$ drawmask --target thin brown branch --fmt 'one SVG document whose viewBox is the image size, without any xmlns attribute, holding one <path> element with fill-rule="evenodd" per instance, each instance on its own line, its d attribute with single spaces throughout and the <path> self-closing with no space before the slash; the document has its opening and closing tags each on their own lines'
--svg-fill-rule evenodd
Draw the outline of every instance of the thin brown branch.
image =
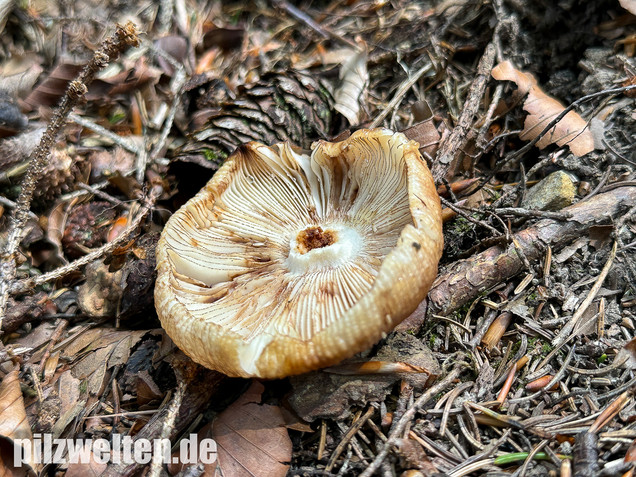
<svg viewBox="0 0 636 477">
<path fill-rule="evenodd" d="M 438 154 L 432 168 L 432 173 L 436 183 L 440 183 L 447 173 L 454 159 L 465 144 L 475 116 L 479 108 L 486 85 L 490 77 L 490 73 L 494 65 L 496 51 L 492 41 L 486 48 L 484 54 L 480 60 L 477 70 L 477 74 L 472 83 L 460 117 L 457 125 L 441 146 Z"/>
</svg>

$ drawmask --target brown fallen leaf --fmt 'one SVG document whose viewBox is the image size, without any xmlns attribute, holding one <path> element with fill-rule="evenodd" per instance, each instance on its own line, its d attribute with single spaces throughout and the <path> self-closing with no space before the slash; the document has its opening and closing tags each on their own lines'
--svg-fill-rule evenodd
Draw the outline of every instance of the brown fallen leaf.
<svg viewBox="0 0 636 477">
<path fill-rule="evenodd" d="M 520 94 L 528 95 L 523 107 L 529 114 L 526 118 L 523 131 L 519 137 L 523 140 L 534 140 L 550 122 L 566 109 L 560 102 L 543 92 L 538 85 L 534 76 L 517 69 L 507 60 L 494 67 L 491 74 L 497 80 L 502 81 L 506 80 L 516 83 Z M 580 157 L 594 150 L 594 142 L 593 135 L 584 119 L 574 111 L 570 111 L 535 144 L 541 149 L 556 142 L 559 146 L 568 145 L 573 154 Z"/>
<path fill-rule="evenodd" d="M 15 439 L 32 439 L 31 427 L 27 419 L 19 379 L 18 370 L 17 368 L 4 376 L 0 384 L 0 436 L 4 438 L 15 446 L 16 444 Z M 0 468 L 0 475 L 5 475 L 9 476 L 18 475 L 27 475 L 29 469 L 25 466 L 20 466 L 17 470 L 13 468 L 13 456 L 7 456 L 3 451 L 2 461 Z M 34 454 L 26 452 L 24 456 L 28 458 L 28 465 L 33 469 L 37 469 L 37 467 L 31 458 Z"/>
<path fill-rule="evenodd" d="M 261 476 L 275 477 L 286 475 L 291 460 L 292 444 L 287 432 L 281 410 L 275 406 L 260 403 L 260 398 L 265 386 L 258 382 L 254 382 L 246 393 L 219 415 L 213 424 L 212 434 L 217 443 L 218 455 L 218 465 L 225 477 Z"/>
<path fill-rule="evenodd" d="M 86 97 L 87 101 L 92 101 L 138 89 L 147 84 L 157 82 L 161 73 L 158 69 L 150 66 L 145 58 L 141 58 L 112 77 L 96 79 L 91 84 Z M 84 67 L 83 64 L 61 62 L 38 84 L 24 100 L 24 104 L 27 109 L 34 110 L 41 106 L 53 107 L 57 103 L 64 93 L 69 83 L 77 77 Z"/>
<path fill-rule="evenodd" d="M 420 152 L 428 155 L 431 157 L 435 157 L 441 137 L 431 117 L 430 118 L 419 122 L 408 128 L 402 131 L 408 139 L 414 140 L 420 144 Z"/>
<path fill-rule="evenodd" d="M 103 474 L 107 467 L 107 463 L 98 462 L 95 457 L 89 444 L 85 444 L 85 449 L 82 450 L 88 457 L 87 461 L 82 462 L 70 463 L 65 474 L 65 477 L 97 477 Z M 86 447 L 90 447 L 87 450 Z"/>
</svg>

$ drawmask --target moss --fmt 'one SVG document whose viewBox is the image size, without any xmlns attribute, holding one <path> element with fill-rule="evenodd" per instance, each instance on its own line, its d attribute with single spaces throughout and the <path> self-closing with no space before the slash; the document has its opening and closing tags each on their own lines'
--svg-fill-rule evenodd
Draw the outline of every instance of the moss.
<svg viewBox="0 0 636 477">
<path fill-rule="evenodd" d="M 473 224 L 463 217 L 457 217 L 453 222 L 451 228 L 451 233 L 462 235 L 469 232 L 474 228 Z"/>
<path fill-rule="evenodd" d="M 521 342 L 519 341 L 512 343 L 511 353 L 509 354 L 514 357 L 519 350 L 521 346 Z"/>
<path fill-rule="evenodd" d="M 222 162 L 224 160 L 228 157 L 227 153 L 223 151 L 215 151 L 211 149 L 202 149 L 202 154 L 204 155 L 205 159 L 211 162 L 218 163 Z"/>
<path fill-rule="evenodd" d="M 433 349 L 433 350 L 437 348 L 438 342 L 440 339 L 435 333 L 431 333 L 428 340 L 429 342 L 429 348 Z"/>
</svg>

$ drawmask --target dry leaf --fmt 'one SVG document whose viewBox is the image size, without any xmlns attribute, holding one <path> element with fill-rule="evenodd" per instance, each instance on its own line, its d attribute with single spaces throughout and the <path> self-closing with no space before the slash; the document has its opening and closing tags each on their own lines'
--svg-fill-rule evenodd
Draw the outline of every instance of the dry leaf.
<svg viewBox="0 0 636 477">
<path fill-rule="evenodd" d="M 145 84 L 157 82 L 161 72 L 156 68 L 149 66 L 146 59 L 140 58 L 136 63 L 111 77 L 96 79 L 92 82 L 86 95 L 88 101 L 98 100 L 139 89 Z M 84 68 L 84 64 L 59 63 L 25 99 L 25 105 L 31 109 L 36 109 L 42 105 L 50 107 L 56 105 L 65 92 L 69 83 L 77 77 Z"/>
<path fill-rule="evenodd" d="M 19 380 L 18 370 L 16 369 L 7 374 L 2 380 L 0 384 L 0 436 L 9 439 L 15 446 L 15 439 L 31 439 L 32 437 L 30 425 L 26 417 L 26 413 Z M 0 467 L 0 472 L 7 475 L 20 475 L 12 473 L 9 468 L 10 462 L 3 462 L 3 467 Z M 37 466 L 32 462 L 28 463 L 34 470 Z"/>
<path fill-rule="evenodd" d="M 544 93 L 538 86 L 536 80 L 531 74 L 523 72 L 517 69 L 508 61 L 503 61 L 492 70 L 492 77 L 501 81 L 506 80 L 516 83 L 521 94 L 529 94 L 523 107 L 529 114 L 526 118 L 523 131 L 519 137 L 523 140 L 532 140 L 538 136 L 548 124 L 561 113 L 565 108 L 560 102 Z M 556 142 L 559 146 L 568 145 L 573 154 L 577 156 L 582 156 L 594 150 L 594 141 L 593 136 L 584 119 L 574 111 L 571 111 L 538 141 L 536 145 L 541 149 Z"/>
<path fill-rule="evenodd" d="M 615 359 L 615 363 L 623 363 L 622 367 L 629 369 L 636 369 L 636 338 L 633 338 L 622 347 L 618 352 Z"/>
<path fill-rule="evenodd" d="M 369 78 L 367 68 L 367 53 L 366 48 L 362 48 L 359 52 L 352 51 L 348 59 L 344 61 L 340 73 L 340 78 L 341 82 L 334 94 L 335 103 L 334 108 L 348 119 L 349 123 L 353 126 L 359 125 L 360 121 L 361 104 L 365 96 L 365 91 Z"/>
<path fill-rule="evenodd" d="M 65 477 L 96 477 L 101 475 L 106 471 L 107 463 L 99 463 L 96 461 L 95 456 L 90 445 L 86 443 L 80 452 L 88 456 L 88 462 L 83 462 L 69 463 L 68 468 L 65 474 Z"/>
<path fill-rule="evenodd" d="M 254 382 L 248 391 L 222 413 L 213 423 L 213 435 L 218 447 L 218 465 L 225 477 L 254 476 L 282 477 L 286 475 L 291 458 L 292 446 L 281 411 L 277 406 L 259 404 L 264 387 L 261 383 Z"/>
<path fill-rule="evenodd" d="M 441 137 L 431 117 L 430 118 L 419 122 L 408 128 L 402 131 L 408 139 L 414 140 L 420 144 L 420 152 L 428 155 L 431 157 L 435 157 Z"/>
<path fill-rule="evenodd" d="M 67 262 L 63 255 L 62 238 L 68 217 L 68 213 L 75 203 L 77 199 L 74 199 L 69 202 L 62 201 L 57 203 L 51 210 L 47 218 L 46 225 L 46 237 L 54 247 L 53 252 L 58 263 L 67 263 Z"/>
</svg>

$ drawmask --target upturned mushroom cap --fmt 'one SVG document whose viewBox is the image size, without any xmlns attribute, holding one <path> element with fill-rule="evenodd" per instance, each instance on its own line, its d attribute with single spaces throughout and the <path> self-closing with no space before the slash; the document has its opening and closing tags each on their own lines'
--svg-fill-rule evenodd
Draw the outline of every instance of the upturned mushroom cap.
<svg viewBox="0 0 636 477">
<path fill-rule="evenodd" d="M 239 148 L 223 165 L 204 188 L 169 219 L 157 247 L 158 275 L 155 292 L 156 309 L 163 326 L 178 347 L 199 364 L 232 376 L 274 378 L 297 374 L 334 364 L 370 347 L 410 314 L 425 297 L 435 277 L 443 243 L 440 201 L 430 173 L 418 150 L 418 144 L 386 129 L 360 130 L 341 143 L 317 142 L 310 155 L 283 144 L 268 146 L 253 142 Z"/>
</svg>

